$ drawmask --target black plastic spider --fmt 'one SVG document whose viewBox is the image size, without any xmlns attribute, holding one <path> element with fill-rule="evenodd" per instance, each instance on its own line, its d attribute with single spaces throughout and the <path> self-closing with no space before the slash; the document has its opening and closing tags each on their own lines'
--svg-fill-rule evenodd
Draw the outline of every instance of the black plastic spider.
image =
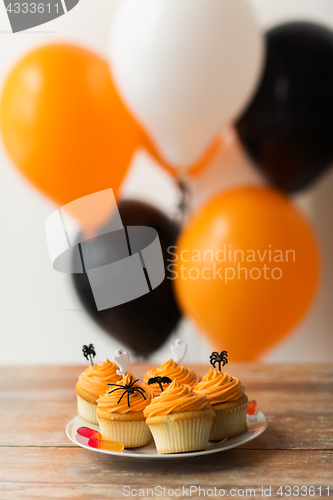
<svg viewBox="0 0 333 500">
<path fill-rule="evenodd" d="M 164 391 L 162 384 L 169 384 L 172 382 L 170 378 L 166 377 L 156 376 L 158 377 L 150 378 L 148 381 L 148 385 L 155 384 L 153 383 L 158 383 L 162 392 Z"/>
<path fill-rule="evenodd" d="M 92 365 L 93 365 L 93 362 L 92 357 L 93 359 L 96 355 L 96 353 L 93 344 L 89 344 L 89 346 L 85 345 L 83 345 L 82 350 L 84 356 L 88 361 L 88 356 Z"/>
<path fill-rule="evenodd" d="M 142 387 L 138 386 L 134 386 L 134 384 L 140 379 L 133 380 L 133 379 L 132 375 L 129 384 L 122 385 L 118 384 L 112 384 L 108 383 L 107 385 L 114 386 L 116 386 L 116 390 L 115 388 L 107 393 L 109 394 L 118 390 L 122 390 L 124 391 L 117 403 L 118 404 L 119 404 L 125 394 L 127 393 L 128 408 L 129 406 L 130 408 L 130 399 L 129 401 L 130 394 L 135 394 L 133 393 L 138 392 L 146 401 L 146 398 L 143 393 L 146 392 Z"/>
<path fill-rule="evenodd" d="M 213 365 L 214 369 L 217 362 L 219 366 L 219 371 L 221 371 L 221 364 L 223 366 L 228 363 L 228 355 L 227 351 L 222 351 L 221 353 L 215 352 L 213 352 L 210 356 L 210 363 Z"/>
</svg>

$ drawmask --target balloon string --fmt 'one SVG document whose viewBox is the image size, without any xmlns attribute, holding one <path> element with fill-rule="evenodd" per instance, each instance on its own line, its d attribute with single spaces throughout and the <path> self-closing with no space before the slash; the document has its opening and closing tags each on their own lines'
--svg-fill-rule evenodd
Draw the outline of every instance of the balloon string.
<svg viewBox="0 0 333 500">
<path fill-rule="evenodd" d="M 189 212 L 190 192 L 188 178 L 187 173 L 181 172 L 178 176 L 177 180 L 177 184 L 180 191 L 180 197 L 179 201 L 177 205 L 178 213 L 178 217 L 181 227 L 185 222 Z"/>
</svg>

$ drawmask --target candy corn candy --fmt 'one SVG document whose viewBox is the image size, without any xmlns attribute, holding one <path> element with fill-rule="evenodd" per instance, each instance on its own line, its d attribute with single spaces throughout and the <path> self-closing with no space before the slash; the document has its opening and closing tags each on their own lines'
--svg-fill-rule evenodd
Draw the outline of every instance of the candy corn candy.
<svg viewBox="0 0 333 500">
<path fill-rule="evenodd" d="M 96 430 L 86 427 L 81 427 L 77 429 L 77 433 L 82 436 L 88 438 L 90 438 L 94 436 L 96 438 L 101 439 L 101 433 Z"/>
<path fill-rule="evenodd" d="M 124 447 L 123 443 L 118 442 L 114 441 L 109 441 L 101 439 L 97 437 L 94 436 L 90 438 L 88 442 L 88 446 L 95 448 L 106 450 L 119 451 L 123 451 Z"/>
<path fill-rule="evenodd" d="M 254 400 L 250 400 L 252 401 L 249 401 L 247 409 L 247 414 L 252 415 L 258 414 L 257 413 L 257 402 Z"/>
</svg>

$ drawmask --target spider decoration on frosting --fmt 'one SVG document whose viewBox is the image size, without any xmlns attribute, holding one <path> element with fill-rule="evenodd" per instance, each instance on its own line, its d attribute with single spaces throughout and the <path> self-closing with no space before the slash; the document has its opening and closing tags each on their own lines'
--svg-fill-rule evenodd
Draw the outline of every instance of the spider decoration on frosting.
<svg viewBox="0 0 333 500">
<path fill-rule="evenodd" d="M 144 394 L 142 394 L 146 392 L 142 387 L 133 385 L 140 379 L 133 380 L 133 377 L 131 376 L 129 384 L 122 385 L 120 384 L 113 384 L 109 383 L 106 385 L 115 386 L 116 388 L 109 391 L 108 394 L 110 394 L 118 390 L 123 390 L 124 392 L 123 393 L 117 402 L 117 404 L 119 404 L 126 393 L 127 395 L 127 399 L 128 407 L 130 407 L 130 395 L 135 394 L 133 393 L 138 392 L 146 401 L 146 398 Z"/>
<path fill-rule="evenodd" d="M 221 371 L 221 363 L 223 367 L 224 365 L 228 363 L 228 355 L 227 351 L 222 351 L 221 353 L 215 352 L 213 352 L 210 356 L 210 363 L 213 365 L 214 369 L 217 362 L 219 366 L 219 371 Z"/>
<path fill-rule="evenodd" d="M 83 345 L 82 350 L 84 357 L 88 360 L 89 358 L 92 366 L 93 364 L 93 359 L 96 355 L 96 353 L 93 344 L 89 344 L 89 346 L 85 345 Z"/>
<path fill-rule="evenodd" d="M 162 384 L 169 384 L 172 382 L 170 378 L 166 377 L 156 376 L 158 377 L 150 378 L 148 381 L 148 385 L 155 384 L 153 383 L 158 383 L 159 386 L 162 392 L 164 391 Z"/>
</svg>

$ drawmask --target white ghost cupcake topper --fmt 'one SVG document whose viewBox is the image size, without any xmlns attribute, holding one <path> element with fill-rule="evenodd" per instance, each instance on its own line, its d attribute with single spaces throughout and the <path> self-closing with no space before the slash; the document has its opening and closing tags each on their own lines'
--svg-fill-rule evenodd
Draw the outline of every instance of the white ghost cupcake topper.
<svg viewBox="0 0 333 500">
<path fill-rule="evenodd" d="M 176 339 L 174 344 L 170 346 L 170 348 L 172 352 L 172 358 L 175 363 L 180 363 L 183 359 L 185 357 L 187 349 L 187 344 L 180 339 Z"/>
<path fill-rule="evenodd" d="M 113 357 L 113 361 L 119 366 L 119 370 L 115 371 L 118 375 L 122 375 L 124 377 L 128 369 L 130 362 L 130 360 L 128 352 L 121 350 L 123 349 L 118 349 L 116 352 L 115 356 Z"/>
</svg>

